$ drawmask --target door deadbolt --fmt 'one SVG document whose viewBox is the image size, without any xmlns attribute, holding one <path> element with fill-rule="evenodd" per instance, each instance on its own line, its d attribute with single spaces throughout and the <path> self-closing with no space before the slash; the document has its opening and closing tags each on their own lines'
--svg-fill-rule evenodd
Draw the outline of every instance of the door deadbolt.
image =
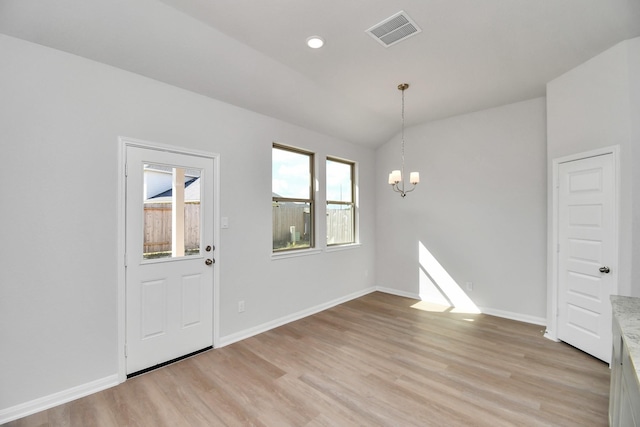
<svg viewBox="0 0 640 427">
<path fill-rule="evenodd" d="M 205 251 L 210 252 L 215 249 L 215 247 L 210 245 L 208 245 L 207 247 L 206 245 Z"/>
</svg>

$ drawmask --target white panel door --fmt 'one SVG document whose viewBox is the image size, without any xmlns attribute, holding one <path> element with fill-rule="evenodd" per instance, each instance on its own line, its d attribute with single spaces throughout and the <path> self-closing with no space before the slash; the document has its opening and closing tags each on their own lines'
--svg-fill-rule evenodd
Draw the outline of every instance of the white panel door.
<svg viewBox="0 0 640 427">
<path fill-rule="evenodd" d="M 201 156 L 175 153 L 127 145 L 126 155 L 126 373 L 131 374 L 211 346 L 213 340 L 213 159 Z"/>
<path fill-rule="evenodd" d="M 615 183 L 613 155 L 607 154 L 559 164 L 558 201 L 559 237 L 558 266 L 558 338 L 598 358 L 608 362 L 611 356 L 611 306 L 609 297 L 615 289 L 617 273 L 615 211 Z"/>
</svg>

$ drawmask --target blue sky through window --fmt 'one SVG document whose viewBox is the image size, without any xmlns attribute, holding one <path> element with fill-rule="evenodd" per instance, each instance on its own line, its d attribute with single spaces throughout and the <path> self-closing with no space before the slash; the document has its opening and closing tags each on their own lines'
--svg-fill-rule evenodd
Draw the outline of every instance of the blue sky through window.
<svg viewBox="0 0 640 427">
<path fill-rule="evenodd" d="M 272 192 L 281 197 L 306 199 L 310 199 L 310 164 L 308 155 L 303 154 L 281 149 L 273 147 L 272 152 Z"/>
<path fill-rule="evenodd" d="M 327 160 L 326 173 L 326 178 L 327 192 L 326 196 L 327 200 L 336 201 L 351 202 L 352 200 L 351 169 L 352 165 L 337 161 Z"/>
</svg>

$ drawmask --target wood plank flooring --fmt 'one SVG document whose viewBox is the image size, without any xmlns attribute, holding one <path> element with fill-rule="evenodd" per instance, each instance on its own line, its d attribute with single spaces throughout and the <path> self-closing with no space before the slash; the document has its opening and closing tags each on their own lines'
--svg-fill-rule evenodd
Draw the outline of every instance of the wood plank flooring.
<svg viewBox="0 0 640 427">
<path fill-rule="evenodd" d="M 410 307 L 418 301 L 380 293 L 374 293 L 221 349 L 215 349 L 127 381 L 121 385 L 13 422 L 6 426 L 382 426 L 604 426 L 608 424 L 609 365 L 563 343 L 555 343 L 542 337 L 543 327 L 480 314 L 474 315 L 425 311 Z"/>
</svg>

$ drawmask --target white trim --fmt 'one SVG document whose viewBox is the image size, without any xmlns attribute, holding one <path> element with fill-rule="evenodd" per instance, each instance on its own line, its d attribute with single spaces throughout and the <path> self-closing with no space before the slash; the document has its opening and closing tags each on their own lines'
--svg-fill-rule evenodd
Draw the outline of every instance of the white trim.
<svg viewBox="0 0 640 427">
<path fill-rule="evenodd" d="M 546 319 L 542 317 L 532 316 L 518 313 L 483 307 L 478 307 L 481 313 L 489 315 L 538 325 L 545 326 L 546 324 Z M 377 286 L 375 290 L 393 295 L 409 298 L 416 300 L 422 300 L 418 294 L 398 290 L 384 287 Z"/>
<path fill-rule="evenodd" d="M 224 337 L 220 337 L 220 348 L 243 340 L 286 324 L 320 312 L 349 301 L 377 291 L 380 292 L 416 300 L 421 300 L 418 294 L 380 286 L 374 286 L 316 306 L 292 314 Z M 480 308 L 483 314 L 544 326 L 547 324 L 544 318 L 488 308 Z"/>
<path fill-rule="evenodd" d="M 354 223 L 354 237 L 355 241 L 354 244 L 359 245 L 361 244 L 360 235 L 361 237 L 360 228 L 360 166 L 359 162 L 353 161 L 354 169 L 354 181 L 353 185 L 354 189 L 353 199 L 354 207 L 354 216 L 355 214 Z M 326 184 L 325 189 L 326 191 Z"/>
<path fill-rule="evenodd" d="M 125 356 L 126 334 L 126 290 L 125 286 L 126 282 L 125 255 L 126 251 L 125 229 L 126 221 L 125 215 L 126 185 L 125 173 L 126 151 L 126 144 L 124 139 L 120 136 L 118 146 L 118 155 L 117 198 L 116 202 L 117 212 L 117 298 L 117 347 L 116 351 L 118 363 L 118 368 L 117 375 L 119 384 L 126 381 L 126 360 Z"/>
<path fill-rule="evenodd" d="M 412 293 L 395 289 L 385 287 L 377 286 L 376 289 L 377 291 L 389 294 L 421 301 L 422 300 L 419 294 L 415 293 Z"/>
<path fill-rule="evenodd" d="M 614 146 L 604 147 L 592 150 L 586 152 L 578 153 L 557 158 L 552 160 L 554 167 L 561 163 L 563 163 L 595 157 L 608 154 L 613 154 L 617 160 L 620 148 L 619 144 Z M 553 171 L 557 174 L 557 173 L 557 169 Z"/>
<path fill-rule="evenodd" d="M 276 260 L 290 258 L 306 256 L 315 255 L 322 253 L 324 251 L 320 248 L 309 248 L 311 249 L 306 249 L 292 250 L 272 253 L 271 258 L 272 260 Z"/>
<path fill-rule="evenodd" d="M 558 334 L 558 294 L 559 290 L 558 275 L 558 254 L 556 249 L 559 243 L 559 220 L 558 216 L 559 204 L 558 183 L 559 175 L 559 164 L 585 159 L 593 157 L 611 154 L 613 159 L 615 187 L 614 202 L 614 252 L 613 256 L 616 260 L 616 265 L 619 265 L 619 258 L 618 249 L 619 241 L 620 189 L 620 145 L 615 145 L 557 158 L 552 160 L 552 198 L 551 243 L 548 247 L 550 263 L 550 268 L 547 303 L 547 329 L 544 336 L 552 341 L 559 341 Z M 616 281 L 613 293 L 617 293 L 618 285 Z"/>
<path fill-rule="evenodd" d="M 119 141 L 123 144 L 129 146 L 166 152 L 172 153 L 189 155 L 215 159 L 219 157 L 219 154 L 200 150 L 153 142 L 132 138 L 120 136 Z"/>
<path fill-rule="evenodd" d="M 213 233 L 213 243 L 215 247 L 215 257 L 221 260 L 220 237 L 220 155 L 215 153 L 146 141 L 120 136 L 119 140 L 118 165 L 118 175 L 117 224 L 118 229 L 117 238 L 118 317 L 117 321 L 118 333 L 118 370 L 117 379 L 119 383 L 126 381 L 126 360 L 124 351 L 126 343 L 126 275 L 125 264 L 126 243 L 125 238 L 126 220 L 125 216 L 126 202 L 126 184 L 125 175 L 126 147 L 128 146 L 180 154 L 192 155 L 212 159 L 214 168 Z M 212 340 L 214 348 L 220 347 L 220 309 L 219 305 L 220 299 L 220 268 L 218 262 L 213 270 L 213 335 Z"/>
<path fill-rule="evenodd" d="M 251 328 L 220 338 L 220 348 L 251 337 L 286 324 L 309 316 L 320 312 L 376 291 L 376 287 L 371 287 L 350 294 L 309 308 Z"/>
<path fill-rule="evenodd" d="M 62 404 L 90 395 L 119 384 L 119 380 L 118 375 L 114 374 L 107 377 L 77 386 L 36 399 L 7 408 L 0 411 L 0 425 Z"/>
<path fill-rule="evenodd" d="M 351 243 L 349 244 L 337 245 L 327 246 L 325 250 L 327 253 L 348 250 L 358 248 L 362 246 L 361 243 Z"/>
<path fill-rule="evenodd" d="M 220 244 L 221 240 L 221 210 L 220 203 L 221 187 L 220 182 L 221 170 L 221 160 L 219 154 L 215 154 L 213 158 L 214 176 L 214 213 L 213 223 L 214 228 L 213 232 L 214 258 L 219 261 L 221 258 L 222 249 Z M 213 347 L 216 348 L 219 346 L 220 336 L 220 291 L 221 287 L 220 282 L 220 264 L 219 262 L 214 265 L 213 306 Z"/>
<path fill-rule="evenodd" d="M 527 315 L 518 313 L 495 309 L 484 307 L 477 307 L 480 309 L 481 313 L 497 317 L 538 325 L 542 326 L 546 326 L 546 319 L 542 317 Z"/>
</svg>

